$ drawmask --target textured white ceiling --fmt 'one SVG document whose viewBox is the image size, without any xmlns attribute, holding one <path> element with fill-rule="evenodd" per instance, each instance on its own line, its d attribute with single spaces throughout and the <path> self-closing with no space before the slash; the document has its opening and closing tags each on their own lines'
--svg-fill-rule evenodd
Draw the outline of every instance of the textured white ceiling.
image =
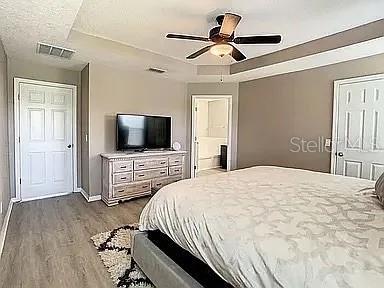
<svg viewBox="0 0 384 288">
<path fill-rule="evenodd" d="M 194 61 L 187 61 L 184 57 L 204 46 L 204 43 L 166 39 L 165 35 L 170 32 L 200 35 L 206 35 L 215 24 L 214 18 L 223 12 L 230 11 L 241 14 L 243 18 L 237 30 L 237 35 L 281 33 L 283 37 L 283 43 L 276 46 L 256 46 L 242 45 L 240 49 L 250 58 L 271 52 L 351 28 L 383 18 L 384 0 L 215 0 L 196 1 L 164 0 L 159 1 L 147 0 L 138 1 L 118 0 L 0 0 L 0 36 L 9 57 L 21 58 L 53 66 L 76 70 L 80 70 L 85 63 L 95 61 L 129 70 L 145 70 L 151 66 L 168 69 L 169 73 L 162 76 L 187 81 L 219 81 L 219 76 L 198 75 L 195 64 L 216 65 L 230 64 L 230 56 L 222 59 L 208 53 Z M 74 57 L 70 61 L 36 54 L 36 45 L 39 41 L 77 50 Z"/>
<path fill-rule="evenodd" d="M 166 0 L 158 1 L 97 0 L 84 0 L 73 29 L 86 33 L 125 43 L 129 45 L 186 61 L 185 57 L 208 44 L 191 41 L 165 39 L 165 35 L 170 32 L 206 36 L 210 28 L 215 26 L 214 17 L 228 10 L 244 16 L 237 29 L 237 35 L 245 35 L 278 33 L 283 35 L 283 42 L 279 45 L 241 45 L 241 49 L 248 58 L 258 56 L 352 28 L 382 18 L 384 9 L 384 0 L 243 0 L 216 0 L 194 1 Z M 223 60 L 208 53 L 189 63 L 202 64 L 221 64 L 228 63 L 229 57 Z"/>
<path fill-rule="evenodd" d="M 82 3 L 82 0 L 47 0 L 43 1 L 39 0 L 0 0 L 0 37 L 3 43 L 8 56 L 18 58 L 26 58 L 53 65 L 57 65 L 68 68 L 78 64 L 75 59 L 72 63 L 61 59 L 37 55 L 36 50 L 37 42 L 41 41 L 51 44 L 67 46 L 66 41 Z"/>
</svg>

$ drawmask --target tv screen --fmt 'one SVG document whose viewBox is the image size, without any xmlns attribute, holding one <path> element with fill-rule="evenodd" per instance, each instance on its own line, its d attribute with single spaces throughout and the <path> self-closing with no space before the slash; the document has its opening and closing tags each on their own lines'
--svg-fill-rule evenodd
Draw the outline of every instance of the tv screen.
<svg viewBox="0 0 384 288">
<path fill-rule="evenodd" d="M 138 115 L 122 114 L 117 114 L 117 150 L 144 149 L 154 149 L 171 148 L 171 117 Z"/>
</svg>

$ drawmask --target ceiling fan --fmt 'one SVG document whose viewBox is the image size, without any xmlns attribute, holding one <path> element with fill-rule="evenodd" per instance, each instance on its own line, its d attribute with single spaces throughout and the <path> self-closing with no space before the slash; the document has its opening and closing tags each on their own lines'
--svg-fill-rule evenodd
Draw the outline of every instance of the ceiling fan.
<svg viewBox="0 0 384 288">
<path fill-rule="evenodd" d="M 230 43 L 232 42 L 236 44 L 277 44 L 281 42 L 281 35 L 250 36 L 240 37 L 235 37 L 234 32 L 242 17 L 232 13 L 225 13 L 225 15 L 219 15 L 216 20 L 219 26 L 212 28 L 209 33 L 209 37 L 192 36 L 188 35 L 173 34 L 169 34 L 165 37 L 176 39 L 191 40 L 207 42 L 214 42 L 214 44 L 205 47 L 186 57 L 188 59 L 194 59 L 209 51 L 213 54 L 222 57 L 225 55 L 230 55 L 237 61 L 241 61 L 246 59 L 246 56 Z"/>
</svg>

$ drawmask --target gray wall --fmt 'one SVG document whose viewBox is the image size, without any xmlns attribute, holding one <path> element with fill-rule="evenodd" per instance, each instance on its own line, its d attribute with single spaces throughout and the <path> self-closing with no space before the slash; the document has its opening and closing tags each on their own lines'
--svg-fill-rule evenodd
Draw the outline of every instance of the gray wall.
<svg viewBox="0 0 384 288">
<path fill-rule="evenodd" d="M 78 86 L 78 106 L 81 99 L 80 78 L 80 72 L 67 70 L 38 64 L 32 62 L 16 59 L 8 58 L 7 66 L 8 70 L 8 95 L 9 131 L 9 140 L 13 148 L 14 145 L 14 139 L 13 96 L 14 86 L 13 84 L 14 78 L 22 78 L 45 81 L 76 85 Z M 14 179 L 14 149 L 11 149 L 10 154 L 10 168 L 11 178 Z M 15 198 L 15 192 L 14 181 L 12 179 L 11 183 L 11 196 Z M 80 115 L 81 109 L 78 109 L 78 116 Z M 78 175 L 80 172 L 80 166 L 78 172 Z"/>
<path fill-rule="evenodd" d="M 90 130 L 89 131 L 90 153 L 89 170 L 89 192 L 90 196 L 100 195 L 101 191 L 101 161 L 100 154 L 106 152 L 115 152 L 115 122 L 116 112 L 129 113 L 163 115 L 172 116 L 172 130 L 173 141 L 179 141 L 182 145 L 182 149 L 186 148 L 186 143 L 187 136 L 186 131 L 186 84 L 154 76 L 148 72 L 138 73 L 120 70 L 99 64 L 91 63 L 89 68 L 90 84 L 89 115 Z"/>
<path fill-rule="evenodd" d="M 299 137 L 309 140 L 315 140 L 319 137 L 331 138 L 332 130 L 333 90 L 333 81 L 343 79 L 380 73 L 384 73 L 384 55 L 371 57 L 318 68 L 240 83 L 239 90 L 239 121 L 238 144 L 238 164 L 239 168 L 257 165 L 275 165 L 307 169 L 326 172 L 330 172 L 330 162 L 331 156 L 329 152 L 304 153 L 294 153 L 289 150 L 294 147 L 290 144 L 291 137 Z"/>
<path fill-rule="evenodd" d="M 9 160 L 8 137 L 8 114 L 7 81 L 7 58 L 2 44 L 0 40 L 0 200 L 2 204 L 2 212 L 0 215 L 0 228 L 2 227 L 3 219 L 7 211 L 8 206 L 10 201 L 10 194 L 9 171 Z"/>
<path fill-rule="evenodd" d="M 191 105 L 192 95 L 232 95 L 232 135 L 231 140 L 232 144 L 231 159 L 231 169 L 236 169 L 237 165 L 237 155 L 238 147 L 237 143 L 238 135 L 238 103 L 239 83 L 188 83 L 187 120 L 187 145 L 189 152 L 191 148 L 191 141 L 190 137 L 191 133 Z M 190 161 L 188 156 L 188 162 Z M 189 167 L 191 165 L 188 163 Z"/>
<path fill-rule="evenodd" d="M 80 152 L 81 161 L 80 165 L 81 169 L 81 186 L 84 191 L 89 195 L 89 142 L 87 138 L 89 133 L 89 97 L 90 93 L 89 78 L 89 64 L 81 71 L 81 119 L 80 117 L 81 123 L 81 135 L 79 139 L 81 139 L 80 143 L 81 147 Z"/>
</svg>

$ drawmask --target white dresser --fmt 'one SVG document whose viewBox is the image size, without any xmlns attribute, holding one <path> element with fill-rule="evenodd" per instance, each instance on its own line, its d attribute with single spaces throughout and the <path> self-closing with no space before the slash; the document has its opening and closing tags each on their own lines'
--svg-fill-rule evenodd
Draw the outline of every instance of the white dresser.
<svg viewBox="0 0 384 288">
<path fill-rule="evenodd" d="M 128 200 L 139 197 L 150 195 L 152 191 L 157 190 L 164 186 L 185 178 L 184 159 L 187 151 L 163 151 L 159 152 L 155 152 L 131 153 L 101 154 L 102 160 L 102 188 L 102 200 L 109 206 L 115 205 L 122 201 Z"/>
</svg>

